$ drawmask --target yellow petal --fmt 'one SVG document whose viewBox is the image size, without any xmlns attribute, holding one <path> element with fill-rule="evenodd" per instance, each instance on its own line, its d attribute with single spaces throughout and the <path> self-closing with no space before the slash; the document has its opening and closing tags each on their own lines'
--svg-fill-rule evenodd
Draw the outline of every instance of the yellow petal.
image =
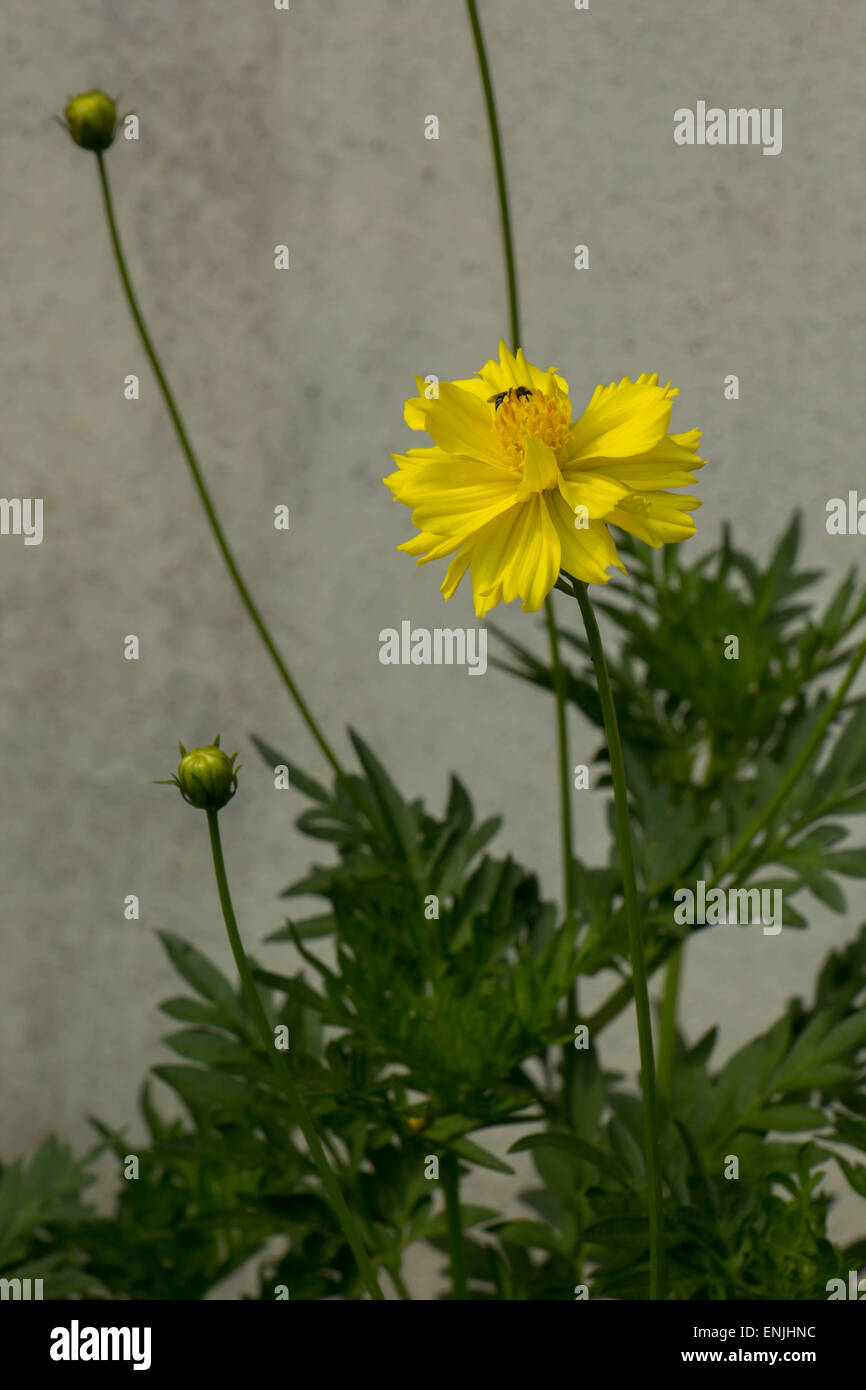
<svg viewBox="0 0 866 1390">
<path fill-rule="evenodd" d="M 561 548 L 561 567 L 571 576 L 584 582 L 607 583 L 609 578 L 607 571 L 612 565 L 625 573 L 625 565 L 619 560 L 613 540 L 604 522 L 590 520 L 586 527 L 576 528 L 575 518 L 561 495 L 551 505 L 551 516 L 557 531 Z"/>
<path fill-rule="evenodd" d="M 580 470 L 572 474 L 572 481 L 560 475 L 559 492 L 571 509 L 573 518 L 578 506 L 586 508 L 587 519 L 598 519 L 608 516 L 617 503 L 629 495 L 630 489 L 627 485 L 620 481 L 589 470 Z"/>
<path fill-rule="evenodd" d="M 523 511 L 530 513 L 530 520 L 525 524 L 526 534 L 521 540 L 515 578 L 517 591 L 523 598 L 522 607 L 524 611 L 538 611 L 555 584 L 561 567 L 561 545 L 557 529 L 552 519 L 546 497 L 537 494 Z"/>
<path fill-rule="evenodd" d="M 384 480 L 397 499 L 413 509 L 413 522 L 420 530 L 432 532 L 441 537 L 461 535 L 476 529 L 514 504 L 520 479 L 514 471 L 494 468 L 476 459 L 455 456 L 443 461 L 438 460 L 394 473 Z"/>
<path fill-rule="evenodd" d="M 521 349 L 513 355 L 501 339 L 499 349 L 499 359 L 490 359 L 482 368 L 477 378 L 470 383 L 465 381 L 454 383 L 472 391 L 486 402 L 496 393 L 522 385 L 555 397 L 568 398 L 568 384 L 552 367 L 544 371 L 528 361 Z"/>
<path fill-rule="evenodd" d="M 633 493 L 611 513 L 608 522 L 617 526 L 656 548 L 666 543 L 678 542 L 692 536 L 696 529 L 694 521 L 688 513 L 701 505 L 700 499 L 673 493 L 657 492 L 646 494 Z"/>
<path fill-rule="evenodd" d="M 666 433 L 670 417 L 672 396 L 678 394 L 668 386 L 660 387 L 657 383 L 657 374 L 640 376 L 634 384 L 628 377 L 606 387 L 597 387 L 583 415 L 571 427 L 566 457 L 570 463 L 597 458 L 618 458 L 645 453 L 659 443 Z"/>
<path fill-rule="evenodd" d="M 471 550 L 471 579 L 476 598 L 502 584 L 503 574 L 516 557 L 513 547 L 515 534 L 519 529 L 520 518 L 529 505 L 525 503 L 511 508 L 508 512 L 490 521 L 472 537 Z"/>
<path fill-rule="evenodd" d="M 548 445 L 527 433 L 524 437 L 524 454 L 523 477 L 516 495 L 521 500 L 533 494 L 556 488 L 559 477 L 559 473 L 556 456 Z"/>
<path fill-rule="evenodd" d="M 447 452 L 475 457 L 501 468 L 507 467 L 501 447 L 493 430 L 491 409 L 476 396 L 450 383 L 440 383 L 438 400 L 426 402 L 425 427 L 436 445 Z"/>
<path fill-rule="evenodd" d="M 702 432 L 695 430 L 680 436 L 666 435 L 655 447 L 643 455 L 622 459 L 595 459 L 592 463 L 592 472 L 614 477 L 634 491 L 650 491 L 693 484 L 696 480 L 692 469 L 702 468 L 706 462 L 694 454 Z M 582 475 L 582 465 L 563 465 L 564 476 L 579 479 Z M 690 442 L 685 445 L 680 443 L 684 439 Z"/>
<path fill-rule="evenodd" d="M 411 555 L 418 556 L 417 564 L 422 565 L 441 558 L 452 553 L 461 543 L 460 538 L 448 537 L 444 538 L 429 532 L 422 532 L 398 546 L 398 550 Z"/>
<path fill-rule="evenodd" d="M 450 599 L 454 593 L 469 565 L 470 555 L 469 550 L 462 550 L 452 559 L 441 587 L 441 592 L 446 600 Z"/>
</svg>

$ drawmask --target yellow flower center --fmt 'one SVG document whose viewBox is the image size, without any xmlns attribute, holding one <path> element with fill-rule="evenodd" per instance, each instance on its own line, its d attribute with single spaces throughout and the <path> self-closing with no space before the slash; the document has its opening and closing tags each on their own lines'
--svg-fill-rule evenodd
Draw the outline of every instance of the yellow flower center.
<svg viewBox="0 0 866 1390">
<path fill-rule="evenodd" d="M 565 443 L 570 423 L 570 407 L 567 401 L 549 396 L 537 389 L 527 393 L 529 388 L 517 388 L 508 392 L 497 407 L 494 400 L 490 407 L 495 411 L 494 430 L 503 449 L 515 466 L 523 465 L 524 440 L 526 432 L 546 444 L 557 454 Z"/>
</svg>

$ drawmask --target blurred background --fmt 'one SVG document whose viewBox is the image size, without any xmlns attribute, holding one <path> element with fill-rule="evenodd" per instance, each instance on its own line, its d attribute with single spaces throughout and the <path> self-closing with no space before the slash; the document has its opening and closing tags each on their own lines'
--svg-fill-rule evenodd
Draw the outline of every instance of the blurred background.
<svg viewBox="0 0 866 1390">
<path fill-rule="evenodd" d="M 151 779 L 171 775 L 178 745 L 222 740 L 242 755 L 241 791 L 221 821 L 238 915 L 249 944 L 280 969 L 287 948 L 259 943 L 284 920 L 277 894 L 318 853 L 293 830 L 301 795 L 278 791 L 247 737 L 255 731 L 317 776 L 325 770 L 244 615 L 217 553 L 121 294 L 101 207 L 96 164 L 50 121 L 73 93 L 98 85 L 140 116 L 140 141 L 118 140 L 108 157 L 120 228 L 141 302 L 244 573 L 318 718 L 348 760 L 347 722 L 363 733 L 404 790 L 440 806 L 451 768 L 464 778 L 481 813 L 506 812 L 499 844 L 538 869 L 548 895 L 559 894 L 553 712 L 548 698 L 490 668 L 482 681 L 457 668 L 382 667 L 377 636 L 382 627 L 475 625 L 468 585 L 444 608 L 440 566 L 419 569 L 395 547 L 411 533 L 409 515 L 380 484 L 391 455 L 413 442 L 401 419 L 413 375 L 470 376 L 509 334 L 498 216 L 485 114 L 463 0 L 293 0 L 287 13 L 265 0 L 64 0 L 7 0 L 0 15 L 3 313 L 4 496 L 44 498 L 44 543 L 0 538 L 0 757 L 2 1158 L 28 1152 L 52 1130 L 80 1149 L 91 1141 L 90 1113 L 139 1135 L 134 1094 L 170 1026 L 155 1006 L 176 988 L 153 929 L 169 928 L 230 964 L 214 893 L 204 821 Z M 862 245 L 863 11 L 843 1 L 592 0 L 587 12 L 566 1 L 481 0 L 509 169 L 527 356 L 564 374 L 579 406 L 598 383 L 653 370 L 679 387 L 672 429 L 704 428 L 696 551 L 715 542 L 726 518 L 740 546 L 764 555 L 795 507 L 803 510 L 806 559 L 837 581 L 866 540 L 825 534 L 825 501 L 863 483 L 864 287 L 853 260 Z M 771 1021 L 789 994 L 808 991 L 819 959 L 865 916 L 854 880 L 847 919 L 810 904 L 810 932 L 706 932 L 688 948 L 681 1019 L 691 1037 L 718 1021 L 721 1058 Z M 674 145 L 673 112 L 696 104 L 784 108 L 783 152 Z M 607 854 L 602 797 L 576 796 L 578 851 L 591 863 Z M 606 1065 L 634 1069 L 633 1017 L 626 1013 L 602 1040 Z M 493 620 L 542 649 L 540 621 L 514 607 Z M 475 1201 L 513 1190 L 512 1180 L 479 1172 L 466 1189 Z M 831 1229 L 851 1240 L 863 1220 L 850 1196 L 836 1208 Z M 599 739 L 574 716 L 573 762 L 589 762 Z M 419 1252 L 411 1281 L 419 1296 L 434 1286 L 437 1263 Z M 291 531 L 274 531 L 274 506 L 290 506 Z M 125 635 L 140 637 L 140 661 L 123 660 Z M 124 920 L 124 897 L 140 895 L 140 921 Z M 128 373 L 140 375 L 141 399 L 123 399 Z M 276 244 L 289 245 L 291 269 L 274 270 Z M 588 1004 L 608 993 L 608 980 L 583 986 Z M 589 246 L 589 269 L 573 269 L 575 244 Z M 740 400 L 724 400 L 724 378 L 739 376 Z M 439 141 L 424 139 L 429 114 L 439 117 Z"/>
</svg>

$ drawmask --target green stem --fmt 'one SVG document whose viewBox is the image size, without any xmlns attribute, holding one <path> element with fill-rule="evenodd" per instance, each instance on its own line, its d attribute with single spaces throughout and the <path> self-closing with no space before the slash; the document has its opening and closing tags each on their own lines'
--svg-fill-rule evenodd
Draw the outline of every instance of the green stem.
<svg viewBox="0 0 866 1390">
<path fill-rule="evenodd" d="M 516 266 L 506 175 L 496 103 L 483 34 L 475 0 L 466 0 L 467 10 L 474 41 L 488 121 L 494 163 L 499 205 L 512 339 L 512 349 L 516 352 L 521 345 Z"/>
<path fill-rule="evenodd" d="M 488 124 L 493 159 L 500 219 L 512 345 L 514 353 L 522 346 L 518 283 L 507 180 L 497 107 L 488 58 L 476 0 L 465 0 L 475 48 Z M 550 641 L 554 686 L 560 771 L 560 809 L 565 909 L 567 917 L 572 917 L 574 910 L 572 857 L 572 837 L 565 685 L 559 656 L 552 601 L 549 596 L 545 600 L 544 610 Z M 569 1007 L 569 1017 L 577 1011 L 576 988 Z"/>
<path fill-rule="evenodd" d="M 572 819 L 570 769 L 566 716 L 566 694 L 565 673 L 560 657 L 559 642 L 552 601 L 548 598 L 545 603 L 545 614 L 550 646 L 553 683 L 556 705 L 558 760 L 560 776 L 560 802 L 563 890 L 566 919 L 563 929 L 575 933 L 577 922 L 576 888 L 572 850 Z M 567 1116 L 570 1112 L 572 1084 L 578 1061 L 578 1054 L 573 1046 L 566 1045 L 563 1066 L 563 1110 Z M 573 1034 L 579 1018 L 579 1000 L 578 983 L 576 979 L 569 992 L 565 1017 L 565 1027 Z"/>
<path fill-rule="evenodd" d="M 389 1274 L 401 1301 L 411 1301 L 411 1295 L 399 1269 L 393 1267 L 389 1267 Z"/>
<path fill-rule="evenodd" d="M 442 1157 L 441 1164 L 442 1179 L 446 1208 L 447 1238 L 449 1253 L 453 1300 L 467 1300 L 467 1294 L 462 1225 L 459 1192 L 459 1161 L 456 1155 L 449 1151 Z"/>
<path fill-rule="evenodd" d="M 563 855 L 563 887 L 566 915 L 571 922 L 576 914 L 576 894 L 571 851 L 572 839 L 571 787 L 566 717 L 566 688 L 565 673 L 560 657 L 559 644 L 552 602 L 548 599 L 545 606 L 545 615 L 551 651 L 553 684 L 556 700 L 557 745 L 560 776 L 560 800 Z"/>
<path fill-rule="evenodd" d="M 629 938 L 641 1067 L 644 1155 L 647 1174 L 650 1252 L 650 1300 L 662 1298 L 663 1268 L 663 1219 L 659 1132 L 651 1015 L 639 911 L 624 759 L 607 666 L 596 618 L 585 584 L 571 579 L 585 628 L 596 678 L 609 754 L 614 794 L 615 819 Z"/>
<path fill-rule="evenodd" d="M 825 708 L 798 756 L 772 796 L 739 838 L 717 868 L 708 886 L 708 890 L 718 885 L 721 879 L 735 868 L 758 834 L 771 822 L 799 779 L 808 769 L 816 757 L 828 728 L 842 706 L 846 694 L 866 658 L 866 638 L 854 654 L 841 684 Z M 628 1005 L 632 992 L 632 981 L 625 981 L 586 1022 L 594 1036 Z M 648 969 L 651 975 L 665 961 L 680 943 L 672 939 L 658 947 L 649 963 Z"/>
<path fill-rule="evenodd" d="M 372 1299 L 383 1300 L 383 1296 L 354 1218 L 349 1210 L 312 1121 L 292 1077 L 286 1057 L 284 1066 L 278 1059 L 273 1035 L 241 939 L 235 916 L 226 873 L 218 821 L 218 812 L 209 809 L 207 813 L 214 867 L 220 903 L 231 948 L 241 981 L 243 996 L 260 1034 L 263 1046 L 277 1077 L 280 1086 L 287 1096 L 294 1119 L 301 1131 L 329 1202 L 336 1215 L 356 1261 L 361 1278 Z"/>
<path fill-rule="evenodd" d="M 254 625 L 281 678 L 318 746 L 338 777 L 342 775 L 340 764 L 324 736 L 286 665 L 242 577 L 223 530 L 174 397 L 147 328 L 132 285 L 118 231 L 105 161 L 102 152 L 96 154 L 109 231 L 116 262 L 129 307 L 143 346 L 155 376 L 202 505 L 225 563 L 242 603 Z"/>
<path fill-rule="evenodd" d="M 670 1097 L 673 1079 L 676 1048 L 676 1026 L 677 1010 L 684 945 L 683 942 L 672 956 L 667 967 L 661 1009 L 657 1076 L 660 1093 L 666 1097 Z"/>
</svg>

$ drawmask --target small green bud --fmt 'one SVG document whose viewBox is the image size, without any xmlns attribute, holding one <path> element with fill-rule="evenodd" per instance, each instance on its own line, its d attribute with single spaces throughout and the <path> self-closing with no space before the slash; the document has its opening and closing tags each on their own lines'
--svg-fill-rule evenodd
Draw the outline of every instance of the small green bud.
<svg viewBox="0 0 866 1390">
<path fill-rule="evenodd" d="M 237 753 L 229 757 L 219 748 L 219 734 L 211 745 L 187 751 L 180 743 L 181 758 L 176 775 L 167 783 L 177 786 L 186 802 L 199 809 L 218 811 L 223 808 L 234 795 L 237 788 L 237 770 L 234 765 Z"/>
<path fill-rule="evenodd" d="M 64 112 L 66 127 L 74 141 L 83 148 L 92 151 L 104 151 L 114 142 L 117 125 L 116 102 L 102 91 L 94 90 L 73 97 L 67 104 Z"/>
</svg>

